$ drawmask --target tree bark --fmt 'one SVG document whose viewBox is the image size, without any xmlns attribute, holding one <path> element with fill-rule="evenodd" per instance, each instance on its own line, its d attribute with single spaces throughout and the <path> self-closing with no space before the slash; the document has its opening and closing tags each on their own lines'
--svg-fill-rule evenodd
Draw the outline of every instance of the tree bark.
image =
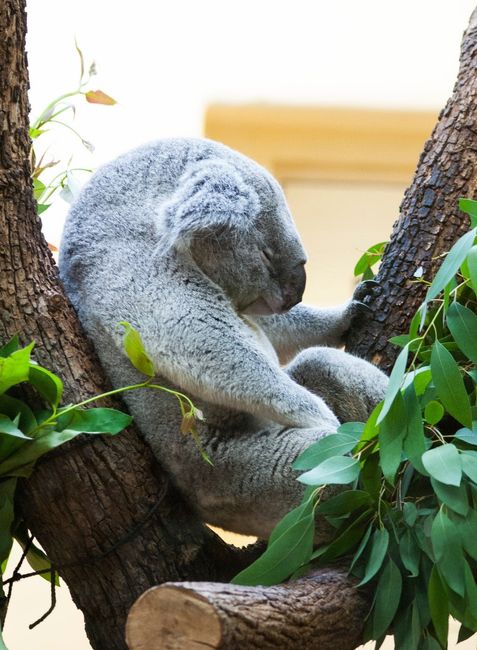
<svg viewBox="0 0 477 650">
<path fill-rule="evenodd" d="M 459 72 L 452 96 L 441 113 L 437 124 L 421 155 L 415 175 L 400 207 L 400 216 L 395 224 L 376 279 L 382 287 L 382 293 L 373 300 L 373 313 L 359 323 L 349 335 L 347 351 L 372 361 L 385 370 L 390 370 L 399 349 L 388 342 L 390 337 L 407 331 L 412 317 L 424 298 L 427 286 L 417 282 L 414 273 L 421 266 L 424 279 L 431 280 L 442 260 L 439 256 L 450 249 L 453 244 L 469 227 L 468 217 L 458 210 L 458 199 L 462 197 L 474 198 L 477 193 L 477 8 L 473 13 L 462 41 Z"/>
<path fill-rule="evenodd" d="M 134 600 L 151 585 L 169 580 L 196 579 L 227 580 L 246 562 L 247 556 L 226 545 L 191 513 L 154 460 L 152 453 L 132 426 L 128 431 L 115 438 L 96 437 L 70 444 L 41 462 L 30 480 L 24 484 L 17 503 L 28 525 L 37 537 L 69 586 L 74 600 L 84 613 L 87 633 L 94 649 L 125 649 L 124 629 L 127 613 Z M 0 6 L 0 342 L 19 332 L 23 342 L 36 341 L 35 359 L 62 376 L 65 387 L 64 400 L 74 402 L 105 391 L 109 386 L 90 345 L 81 331 L 75 314 L 64 295 L 53 259 L 43 238 L 32 195 L 29 161 L 28 110 L 28 77 L 25 47 L 26 22 L 24 0 L 4 0 Z M 130 539 L 108 554 L 109 549 L 129 535 Z M 135 530 L 147 518 L 146 524 Z"/>
<path fill-rule="evenodd" d="M 322 650 L 351 650 L 361 643 L 361 627 L 370 605 L 362 592 L 358 592 L 345 573 L 338 570 L 329 570 L 313 574 L 296 582 L 265 588 L 199 583 L 168 584 L 150 589 L 133 605 L 127 622 L 126 635 L 130 650 L 199 650 L 205 647 L 232 650 L 254 649 L 259 650 L 293 649 L 312 650 L 318 647 Z"/>
</svg>

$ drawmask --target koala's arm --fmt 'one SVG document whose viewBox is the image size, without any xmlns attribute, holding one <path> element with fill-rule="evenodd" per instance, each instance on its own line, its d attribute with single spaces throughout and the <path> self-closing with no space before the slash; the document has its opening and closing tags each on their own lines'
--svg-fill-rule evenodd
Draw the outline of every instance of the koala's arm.
<svg viewBox="0 0 477 650">
<path fill-rule="evenodd" d="M 267 356 L 256 342 L 248 327 L 239 319 L 228 305 L 224 304 L 219 309 L 216 304 L 194 306 L 184 297 L 180 311 L 172 312 L 166 327 L 157 328 L 157 319 L 151 318 L 138 324 L 146 349 L 152 358 L 158 373 L 164 376 L 187 392 L 215 404 L 235 408 L 288 426 L 309 427 L 319 427 L 324 431 L 335 431 L 338 421 L 324 401 L 296 383 Z"/>
<path fill-rule="evenodd" d="M 352 322 L 359 312 L 359 303 L 353 300 L 340 306 L 327 308 L 319 308 L 302 304 L 297 305 L 284 314 L 267 316 L 255 316 L 254 319 L 264 331 L 271 342 L 281 360 L 287 360 L 293 357 L 301 350 L 309 347 L 318 346 L 340 347 L 344 341 L 344 337 Z"/>
</svg>

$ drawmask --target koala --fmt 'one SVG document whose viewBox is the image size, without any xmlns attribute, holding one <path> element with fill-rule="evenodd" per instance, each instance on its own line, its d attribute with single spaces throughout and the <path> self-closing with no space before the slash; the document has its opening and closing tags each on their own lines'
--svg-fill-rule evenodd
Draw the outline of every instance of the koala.
<svg viewBox="0 0 477 650">
<path fill-rule="evenodd" d="M 127 392 L 123 399 L 157 458 L 191 506 L 205 522 L 231 531 L 266 538 L 283 515 L 300 502 L 304 490 L 291 466 L 297 456 L 320 437 L 335 432 L 341 421 L 365 420 L 385 392 L 387 377 L 373 365 L 338 349 L 361 305 L 355 300 L 336 308 L 321 309 L 300 304 L 305 284 L 306 255 L 279 184 L 265 169 L 246 157 L 217 142 L 201 139 L 168 139 L 149 144 L 127 153 L 98 170 L 81 192 L 67 217 L 59 258 L 60 273 L 65 289 L 111 380 L 118 387 L 144 381 L 124 354 L 118 322 L 129 321 L 139 332 L 157 374 L 157 383 L 185 392 L 206 417 L 198 426 L 202 444 L 213 465 L 204 462 L 192 437 L 179 433 L 182 417 L 175 398 L 150 388 Z"/>
</svg>

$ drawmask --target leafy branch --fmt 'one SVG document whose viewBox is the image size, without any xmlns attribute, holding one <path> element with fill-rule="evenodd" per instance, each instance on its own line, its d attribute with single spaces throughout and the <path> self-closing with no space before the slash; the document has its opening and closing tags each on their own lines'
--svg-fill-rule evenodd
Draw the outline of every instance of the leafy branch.
<svg viewBox="0 0 477 650">
<path fill-rule="evenodd" d="M 470 216 L 472 229 L 458 240 L 446 256 L 410 326 L 409 333 L 391 339 L 402 348 L 391 373 L 387 393 L 366 422 L 344 422 L 334 434 L 320 439 L 300 455 L 292 467 L 302 473 L 297 479 L 307 487 L 302 503 L 277 524 L 263 556 L 233 579 L 236 584 L 270 585 L 307 572 L 310 568 L 339 560 L 348 563 L 349 573 L 357 578 L 357 588 L 370 588 L 374 596 L 365 626 L 365 640 L 375 639 L 379 649 L 387 633 L 394 636 L 396 650 L 437 650 L 447 648 L 449 615 L 461 622 L 459 642 L 477 633 L 477 509 L 477 211 L 477 201 L 462 199 L 459 207 Z M 316 516 L 326 519 L 334 531 L 328 543 L 313 549 Z M 324 499 L 327 485 L 340 486 L 342 491 L 328 499 Z M 416 281 L 427 282 L 418 274 Z"/>
</svg>

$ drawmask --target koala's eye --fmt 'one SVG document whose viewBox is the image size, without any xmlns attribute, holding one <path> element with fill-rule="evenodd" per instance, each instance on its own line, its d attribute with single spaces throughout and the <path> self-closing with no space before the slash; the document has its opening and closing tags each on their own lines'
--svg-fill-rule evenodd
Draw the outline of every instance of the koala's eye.
<svg viewBox="0 0 477 650">
<path fill-rule="evenodd" d="M 271 268 L 272 266 L 273 254 L 271 250 L 267 248 L 264 249 L 260 251 L 262 259 L 264 263 L 267 268 Z"/>
</svg>

